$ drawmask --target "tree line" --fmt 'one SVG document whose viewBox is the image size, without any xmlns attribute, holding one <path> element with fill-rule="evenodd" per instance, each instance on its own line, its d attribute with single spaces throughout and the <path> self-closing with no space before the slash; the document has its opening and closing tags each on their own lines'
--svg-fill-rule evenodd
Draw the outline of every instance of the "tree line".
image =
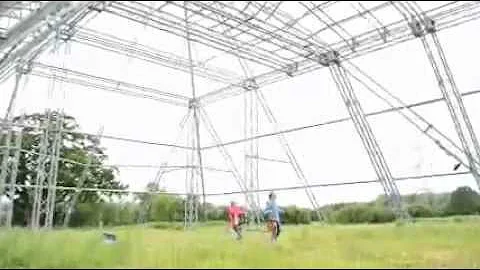
<svg viewBox="0 0 480 270">
<path fill-rule="evenodd" d="M 96 226 L 102 224 L 106 226 L 132 225 L 140 222 L 145 223 L 180 223 L 184 221 L 185 205 L 185 198 L 172 195 L 160 194 L 152 197 L 145 195 L 139 195 L 136 202 L 82 202 L 77 205 L 72 215 L 70 227 Z M 420 218 L 445 217 L 460 215 L 478 215 L 480 211 L 480 195 L 469 187 L 459 187 L 454 192 L 438 194 L 427 193 L 408 195 L 402 197 L 405 207 L 412 218 Z M 341 203 L 324 206 L 320 210 L 326 217 L 328 223 L 348 224 L 363 223 L 385 223 L 395 221 L 395 215 L 386 201 L 384 196 L 379 196 L 376 200 L 366 203 Z M 286 224 L 308 224 L 318 221 L 317 216 L 312 209 L 298 207 L 293 205 L 283 207 L 282 221 Z M 207 221 L 226 221 L 226 206 L 220 206 L 207 203 L 204 209 L 199 204 L 199 213 L 205 212 Z M 199 217 L 202 221 L 205 217 L 200 213 Z M 149 207 L 144 206 L 150 201 L 151 203 Z M 60 221 L 57 225 L 61 225 Z"/>
<path fill-rule="evenodd" d="M 413 218 L 421 218 L 444 217 L 460 215 L 476 215 L 480 214 L 480 195 L 470 187 L 463 186 L 450 193 L 428 193 L 414 194 L 402 196 L 402 201 L 405 208 L 409 215 Z M 396 221 L 395 215 L 383 195 L 374 201 L 366 203 L 359 203 L 337 204 L 321 207 L 326 214 L 330 222 L 343 224 L 360 223 L 383 223 Z"/>
</svg>

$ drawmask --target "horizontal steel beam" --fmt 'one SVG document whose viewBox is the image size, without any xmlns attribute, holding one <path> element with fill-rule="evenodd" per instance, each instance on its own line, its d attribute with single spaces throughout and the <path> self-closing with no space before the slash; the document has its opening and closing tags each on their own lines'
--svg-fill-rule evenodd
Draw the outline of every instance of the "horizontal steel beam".
<svg viewBox="0 0 480 270">
<path fill-rule="evenodd" d="M 161 102 L 164 102 L 173 105 L 184 107 L 188 107 L 189 97 L 162 91 L 155 89 L 121 81 L 101 77 L 69 69 L 52 66 L 37 62 L 34 62 L 30 64 L 31 70 L 30 74 L 47 78 L 49 78 L 96 89 L 114 92 L 122 94 L 150 99 Z"/>
<path fill-rule="evenodd" d="M 188 73 L 190 67 L 189 60 L 179 55 L 176 55 L 172 53 L 160 51 L 160 50 L 128 40 L 123 39 L 101 32 L 86 28 L 79 28 L 70 40 L 78 43 L 103 50 L 126 55 L 141 60 L 164 66 L 170 68 Z M 193 65 L 194 75 L 224 83 L 229 83 L 240 80 L 241 76 L 230 71 L 213 66 L 203 64 L 202 62 L 194 61 Z"/>
<path fill-rule="evenodd" d="M 73 4 L 69 1 L 48 1 L 37 11 L 32 13 L 26 18 L 22 20 L 7 31 L 6 39 L 0 40 L 0 52 L 2 52 L 7 48 L 11 46 L 22 40 L 35 31 L 43 24 L 46 24 L 49 17 L 54 16 L 63 9 L 66 9 Z"/>
<path fill-rule="evenodd" d="M 195 23 L 191 23 L 190 28 L 190 36 L 192 42 L 198 43 L 220 51 L 227 52 L 235 56 L 239 56 L 250 61 L 267 67 L 276 68 L 280 67 L 284 64 L 292 62 L 288 59 L 272 55 L 266 50 L 260 47 L 253 46 L 245 42 L 231 37 L 225 36 L 220 33 L 214 31 L 210 28 L 200 24 Z M 144 3 L 138 2 L 114 2 L 106 10 L 106 11 L 123 18 L 158 29 L 158 30 L 167 32 L 186 39 L 184 19 L 176 14 L 162 11 L 156 11 Z M 178 3 L 169 2 L 174 6 Z"/>
</svg>

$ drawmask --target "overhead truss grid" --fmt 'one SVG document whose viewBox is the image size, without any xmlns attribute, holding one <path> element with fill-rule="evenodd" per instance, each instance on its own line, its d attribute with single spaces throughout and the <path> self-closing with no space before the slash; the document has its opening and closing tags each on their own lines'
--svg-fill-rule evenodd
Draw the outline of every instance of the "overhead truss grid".
<svg viewBox="0 0 480 270">
<path fill-rule="evenodd" d="M 470 173 L 480 188 L 480 148 L 470 120 L 463 103 L 463 96 L 480 92 L 460 93 L 437 32 L 480 18 L 480 3 L 475 1 L 208 1 L 4 1 L 0 4 L 0 83 L 14 77 L 15 84 L 5 113 L 2 117 L 1 134 L 0 194 L 13 199 L 17 188 L 29 188 L 32 192 L 31 228 L 52 227 L 55 216 L 55 197 L 58 190 L 69 190 L 73 193 L 68 202 L 64 225 L 68 226 L 70 217 L 81 192 L 158 193 L 160 182 L 166 173 L 176 170 L 185 170 L 185 225 L 189 226 L 202 217 L 200 204 L 209 196 L 243 193 L 253 221 L 261 221 L 259 192 L 265 192 L 261 188 L 258 170 L 260 161 L 284 164 L 292 169 L 300 186 L 279 189 L 304 189 L 308 199 L 320 219 L 325 219 L 312 188 L 331 185 L 361 184 L 367 182 L 355 182 L 312 185 L 284 134 L 310 128 L 352 120 L 377 177 L 373 182 L 380 183 L 398 218 L 409 218 L 401 202 L 396 181 L 418 177 L 394 177 L 368 121 L 370 115 L 397 112 L 443 151 L 466 169 L 458 174 Z M 92 162 L 81 163 L 61 157 L 61 139 L 65 134 L 76 133 L 62 128 L 64 117 L 62 112 L 47 111 L 48 121 L 42 126 L 33 126 L 23 120 L 13 121 L 17 96 L 22 81 L 30 75 L 139 98 L 143 98 L 185 109 L 186 114 L 180 125 L 180 134 L 186 134 L 186 142 L 162 143 L 104 134 L 102 129 L 96 134 L 85 134 L 98 140 L 106 138 L 116 140 L 167 147 L 185 154 L 186 164 L 172 165 L 167 159 L 160 165 L 114 165 L 129 167 L 156 167 L 158 172 L 146 191 L 107 190 L 83 186 Z M 275 115 L 262 91 L 262 87 L 322 68 L 328 69 L 349 114 L 348 118 L 281 131 Z M 39 56 L 49 48 L 65 43 L 73 43 L 132 58 L 185 73 L 189 79 L 189 95 L 184 95 L 161 89 L 42 62 Z M 405 103 L 357 66 L 350 60 L 414 39 L 422 44 L 443 98 L 414 104 Z M 104 14 L 184 39 L 186 52 L 181 54 L 147 44 L 142 44 L 90 26 L 89 21 Z M 226 142 L 222 140 L 205 109 L 211 103 L 244 94 L 244 139 Z M 27 151 L 20 146 L 23 132 L 37 132 L 42 137 L 38 151 L 29 153 L 38 157 L 36 178 L 31 185 L 19 185 L 16 180 L 20 153 Z M 413 108 L 436 102 L 446 102 L 459 141 L 459 145 L 417 112 Z M 239 191 L 214 193 L 205 192 L 205 171 L 209 170 L 222 172 L 231 176 L 238 186 Z M 390 109 L 366 114 L 356 95 L 351 81 L 358 81 L 387 105 Z M 56 185 L 59 163 L 70 163 L 83 166 L 83 174 L 74 187 Z M 276 137 L 286 157 L 282 159 L 263 157 L 259 149 L 261 138 Z M 216 149 L 224 159 L 227 170 L 204 165 L 203 155 L 208 149 Z M 245 155 L 243 174 L 225 146 L 243 143 Z M 199 77 L 222 86 L 199 95 L 197 83 Z M 205 59 L 195 59 L 193 45 L 216 52 Z M 259 121 L 262 114 L 275 130 L 271 133 L 259 133 Z M 241 70 L 234 70 L 216 60 L 229 56 L 240 64 Z M 204 127 L 214 144 L 206 146 L 199 134 Z M 10 227 L 14 200 L 7 214 L 6 225 Z"/>
</svg>

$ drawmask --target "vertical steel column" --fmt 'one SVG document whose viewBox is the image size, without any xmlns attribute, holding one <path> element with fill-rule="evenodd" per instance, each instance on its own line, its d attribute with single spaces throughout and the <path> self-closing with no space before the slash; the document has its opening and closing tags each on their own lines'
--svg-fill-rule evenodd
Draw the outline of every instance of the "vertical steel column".
<svg viewBox="0 0 480 270">
<path fill-rule="evenodd" d="M 37 230 L 40 226 L 40 219 L 42 215 L 43 209 L 43 191 L 45 176 L 45 166 L 47 161 L 47 157 L 49 141 L 49 131 L 50 127 L 51 113 L 50 109 L 47 109 L 47 119 L 43 126 L 44 126 L 41 130 L 42 136 L 39 147 L 40 149 L 37 161 L 36 177 L 35 181 L 33 199 L 33 203 L 31 219 L 31 225 L 32 229 Z"/>
<path fill-rule="evenodd" d="M 45 219 L 44 228 L 49 229 L 53 228 L 54 222 L 55 209 L 56 201 L 56 186 L 58 174 L 59 160 L 61 150 L 63 143 L 63 125 L 64 117 L 63 112 L 56 112 L 55 123 L 55 136 L 53 142 L 53 148 L 51 151 L 50 160 L 50 164 L 48 180 L 48 189 L 46 203 L 46 212 Z"/>
<path fill-rule="evenodd" d="M 429 18 L 424 18 L 423 22 L 414 21 L 410 24 L 413 34 L 421 39 L 424 48 L 435 75 L 438 85 L 445 100 L 455 127 L 456 132 L 460 140 L 468 161 L 470 170 L 476 182 L 478 190 L 480 187 L 480 147 L 476 136 L 472 126 L 461 96 L 448 63 L 444 52 L 436 32 L 435 22 Z"/>
<path fill-rule="evenodd" d="M 2 157 L 2 161 L 0 169 L 0 195 L 1 197 L 4 193 L 6 180 L 8 173 L 8 169 L 11 147 L 12 128 L 11 123 L 7 122 L 8 123 L 4 125 L 6 128 L 6 135 L 1 137 L 3 137 L 5 141 L 5 145 L 3 146 Z"/>
<path fill-rule="evenodd" d="M 190 210 L 189 205 L 190 196 L 189 195 L 189 169 L 187 168 L 185 171 L 185 191 L 186 195 L 184 205 L 184 229 L 185 229 L 190 226 L 189 217 Z M 189 140 L 190 132 L 190 127 L 188 123 L 187 125 L 187 129 L 185 139 L 186 143 L 185 145 L 189 146 L 190 144 L 190 138 Z M 185 151 L 185 163 L 188 167 L 189 166 L 190 162 L 190 151 Z"/>
<path fill-rule="evenodd" d="M 9 181 L 7 193 L 10 199 L 10 204 L 7 212 L 6 225 L 8 228 L 12 227 L 13 217 L 13 213 L 15 200 L 15 187 L 18 170 L 18 167 L 22 146 L 23 130 L 24 129 L 20 128 L 15 139 L 15 152 L 11 167 L 10 181 Z M 24 118 L 24 114 L 20 119 L 20 124 L 23 124 Z"/>
<path fill-rule="evenodd" d="M 200 173 L 203 169 L 202 164 L 198 161 L 199 155 L 196 155 L 193 151 L 192 160 L 192 164 L 194 169 L 192 169 L 191 187 L 192 199 L 192 205 L 193 221 L 195 225 L 199 221 L 198 217 L 199 211 L 199 202 L 197 198 L 197 194 L 200 194 L 200 188 L 199 179 L 203 179 L 202 174 Z M 198 148 L 197 140 L 198 136 L 192 136 L 192 149 L 195 149 L 196 145 Z M 205 194 L 204 189 L 202 189 L 203 200 L 203 204 L 204 208 L 206 207 Z M 207 213 L 205 208 L 203 209 L 204 221 L 207 221 Z M 194 130 L 197 130 L 198 125 L 194 125 Z"/>
<path fill-rule="evenodd" d="M 15 151 L 14 156 L 11 167 L 10 181 L 8 187 L 7 194 L 9 195 L 10 201 L 6 219 L 6 225 L 8 228 L 12 227 L 13 217 L 14 206 L 15 200 L 14 201 L 15 193 L 15 187 L 18 170 L 18 166 L 20 158 L 21 149 L 22 149 L 23 128 L 20 128 L 15 138 Z M 25 115 L 22 113 L 19 124 L 23 124 Z"/>
<path fill-rule="evenodd" d="M 196 133 L 198 124 L 194 121 L 191 129 L 191 143 L 192 151 L 190 157 L 190 161 L 187 166 L 191 166 L 191 172 L 189 180 L 190 180 L 189 185 L 189 193 L 191 194 L 190 199 L 190 225 L 196 224 L 198 215 L 196 210 L 198 210 L 197 203 L 196 194 L 197 196 L 196 190 L 198 173 L 201 165 L 199 165 L 198 158 L 199 156 L 197 150 L 195 150 L 197 146 Z M 195 109 L 194 111 L 194 120 L 195 120 Z"/>
<path fill-rule="evenodd" d="M 6 180 L 9 170 L 10 155 L 11 149 L 11 145 L 10 147 L 12 137 L 13 127 L 10 122 L 11 121 L 5 120 L 7 121 L 5 125 L 7 134 L 5 136 L 1 136 L 0 138 L 4 137 L 5 143 L 4 148 L 2 152 L 2 160 L 0 170 L 0 197 L 1 199 L 4 195 Z M 0 219 L 0 223 L 3 223 L 3 219 Z M 5 128 L 2 128 L 2 133 Z M 13 202 L 12 198 L 14 197 L 10 198 Z"/>
<path fill-rule="evenodd" d="M 260 207 L 260 199 L 258 193 L 253 193 L 253 190 L 259 190 L 258 165 L 258 161 L 259 149 L 258 140 L 254 140 L 250 140 L 245 144 L 244 173 L 244 177 L 245 185 L 250 192 L 247 193 L 249 200 L 257 206 Z M 244 115 L 245 124 L 244 128 L 245 138 L 250 138 L 256 136 L 258 133 L 259 122 L 258 113 L 258 103 L 252 90 L 246 87 L 244 103 L 245 114 Z M 262 220 L 262 216 L 259 212 L 260 209 L 250 209 L 251 215 L 249 215 L 250 220 L 259 224 Z"/>
<path fill-rule="evenodd" d="M 339 56 L 337 52 L 333 51 L 319 55 L 319 62 L 323 65 L 329 67 L 330 71 L 348 111 L 356 129 L 363 143 L 375 171 L 382 185 L 385 194 L 389 200 L 398 218 L 407 218 L 408 214 L 402 207 L 400 193 L 394 181 L 388 166 L 381 150 L 362 109 L 351 84 L 346 72 L 339 62 Z"/>
<path fill-rule="evenodd" d="M 203 208 L 205 217 L 206 220 L 206 211 L 205 213 L 206 205 L 206 201 L 205 188 L 204 175 L 202 161 L 201 146 L 199 126 L 198 111 L 198 105 L 196 100 L 196 96 L 194 75 L 193 62 L 192 51 L 191 47 L 190 34 L 187 10 L 186 6 L 188 1 L 184 1 L 184 11 L 185 21 L 186 39 L 188 52 L 190 71 L 191 82 L 192 94 L 192 99 L 189 106 L 193 109 L 193 113 L 195 126 L 195 130 L 197 155 L 199 166 L 199 171 L 202 189 Z"/>
<path fill-rule="evenodd" d="M 194 121 L 192 121 L 189 126 L 189 129 L 187 129 L 186 137 L 187 145 L 190 145 L 192 147 L 192 151 L 186 151 L 186 163 L 188 167 L 186 171 L 185 180 L 185 188 L 187 195 L 185 202 L 185 223 L 184 225 L 185 229 L 192 226 L 198 216 L 195 212 L 198 208 L 196 206 L 198 202 L 196 200 L 195 186 L 197 166 L 195 162 L 196 153 L 195 144 L 195 132 L 196 126 Z"/>
<path fill-rule="evenodd" d="M 13 91 L 10 98 L 6 113 L 4 119 L 6 120 L 2 124 L 0 130 L 0 138 L 5 137 L 5 143 L 4 148 L 2 152 L 2 162 L 0 168 L 0 196 L 2 196 L 4 192 L 5 188 L 6 179 L 8 172 L 8 163 L 10 152 L 10 147 L 12 132 L 11 120 L 14 109 L 16 102 L 22 76 L 21 70 L 18 67 L 15 78 L 15 83 Z M 3 136 L 3 130 L 7 130 L 5 136 Z"/>
</svg>

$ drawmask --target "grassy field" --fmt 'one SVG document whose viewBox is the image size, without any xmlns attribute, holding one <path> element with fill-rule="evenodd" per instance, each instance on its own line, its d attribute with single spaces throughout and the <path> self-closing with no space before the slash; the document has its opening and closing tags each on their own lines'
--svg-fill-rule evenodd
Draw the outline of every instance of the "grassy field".
<svg viewBox="0 0 480 270">
<path fill-rule="evenodd" d="M 216 268 L 279 267 L 283 268 L 320 267 L 346 267 L 365 268 L 369 267 L 436 268 L 480 268 L 480 219 L 449 220 L 424 221 L 401 226 L 397 224 L 337 226 L 286 226 L 278 243 L 273 244 L 268 241 L 268 236 L 262 232 L 246 231 L 242 242 L 236 242 L 223 226 L 210 226 L 189 231 L 168 230 L 151 228 L 129 227 L 112 229 L 118 234 L 118 242 L 114 244 L 105 244 L 100 230 L 70 230 L 36 233 L 23 230 L 5 231 L 0 232 L 0 268 L 81 268 L 132 267 L 152 268 L 209 267 Z"/>
</svg>

